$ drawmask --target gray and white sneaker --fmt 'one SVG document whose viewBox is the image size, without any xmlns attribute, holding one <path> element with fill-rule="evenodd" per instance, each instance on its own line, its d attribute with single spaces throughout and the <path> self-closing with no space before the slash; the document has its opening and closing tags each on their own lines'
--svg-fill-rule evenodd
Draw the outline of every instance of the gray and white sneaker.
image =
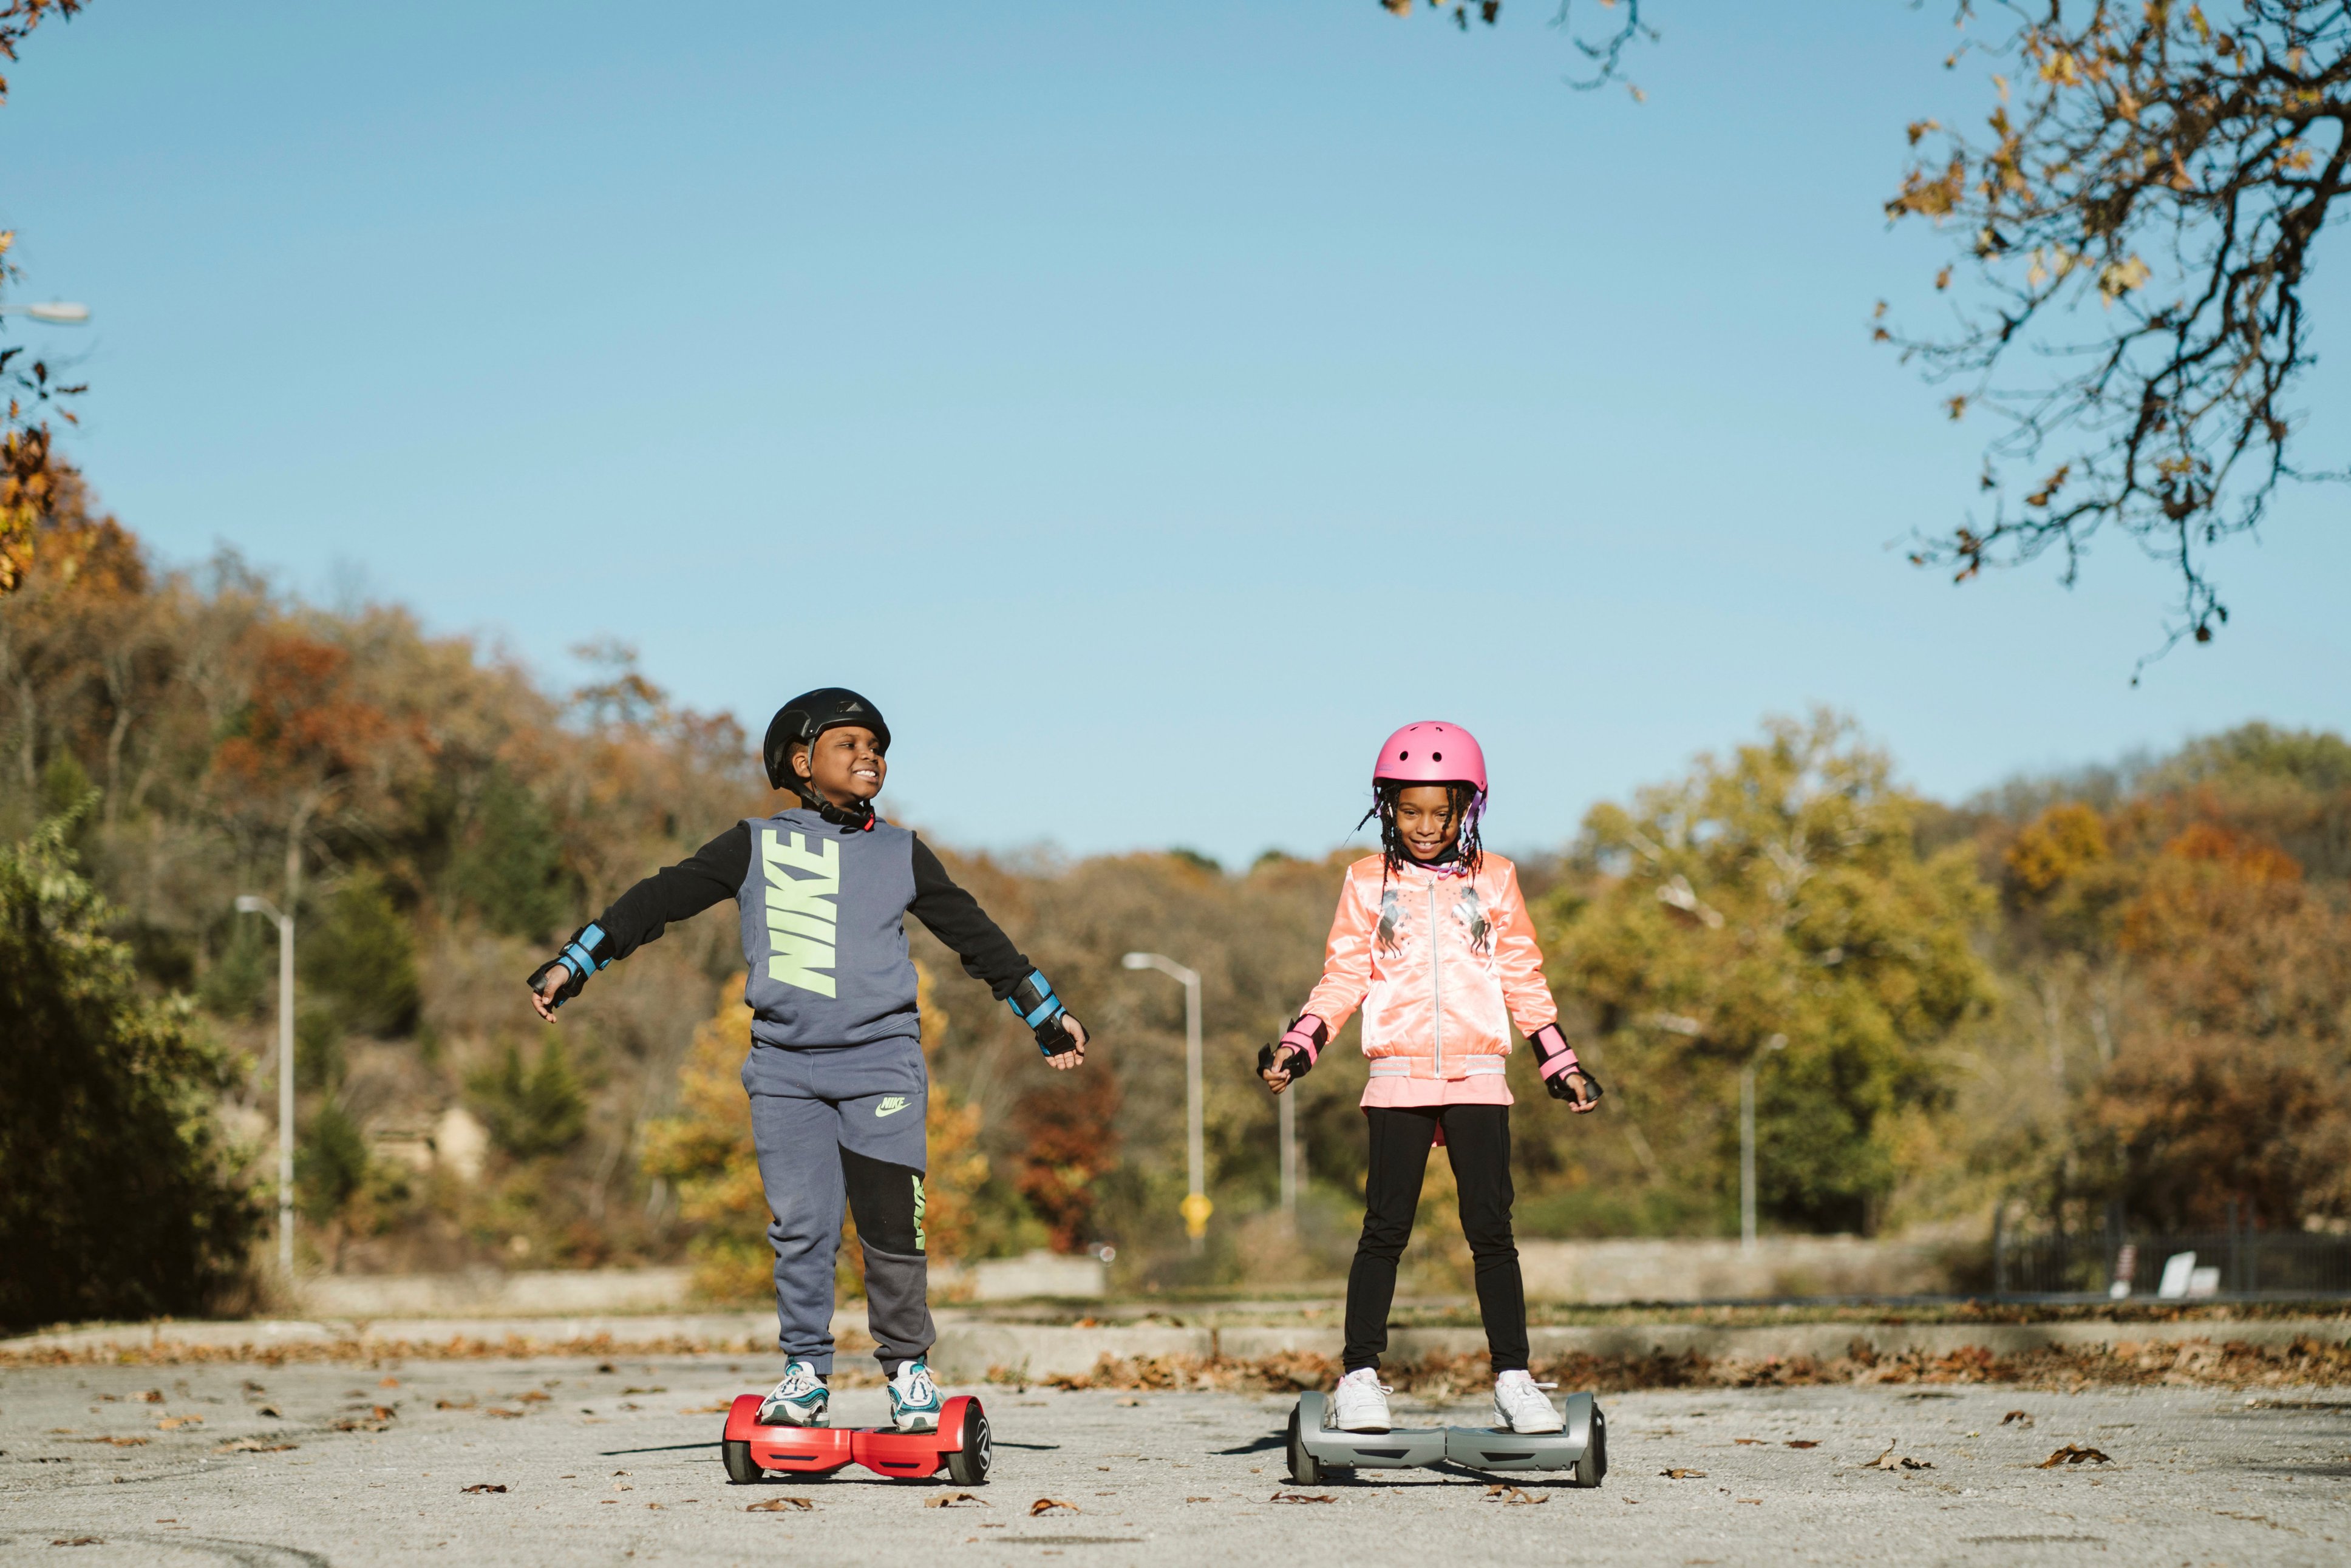
<svg viewBox="0 0 2351 1568">
<path fill-rule="evenodd" d="M 893 1422 L 898 1431 L 910 1433 L 936 1431 L 943 1408 L 943 1400 L 925 1361 L 919 1357 L 904 1363 L 886 1385 Z"/>
<path fill-rule="evenodd" d="M 1563 1429 L 1562 1418 L 1543 1391 L 1556 1387 L 1557 1384 L 1537 1384 L 1527 1371 L 1518 1370 L 1498 1374 L 1492 1405 L 1498 1426 L 1520 1434 L 1556 1433 Z"/>
<path fill-rule="evenodd" d="M 789 1362 L 785 1376 L 764 1399 L 758 1416 L 759 1425 L 811 1427 L 830 1427 L 829 1391 L 809 1361 L 796 1358 Z"/>
<path fill-rule="evenodd" d="M 1380 1384 L 1376 1368 L 1365 1367 L 1348 1373 L 1337 1383 L 1332 1403 L 1333 1419 L 1338 1429 L 1345 1431 L 1384 1433 L 1391 1430 L 1392 1421 L 1387 1399 L 1388 1388 Z"/>
</svg>

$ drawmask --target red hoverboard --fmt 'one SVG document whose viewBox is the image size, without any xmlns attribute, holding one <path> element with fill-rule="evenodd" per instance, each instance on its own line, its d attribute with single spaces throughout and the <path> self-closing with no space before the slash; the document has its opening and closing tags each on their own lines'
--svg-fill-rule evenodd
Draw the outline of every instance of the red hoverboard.
<svg viewBox="0 0 2351 1568">
<path fill-rule="evenodd" d="M 733 1400 L 723 1432 L 722 1455 L 732 1483 L 754 1483 L 769 1472 L 827 1476 L 853 1463 L 887 1477 L 926 1479 L 944 1469 L 957 1485 L 986 1485 L 993 1461 L 989 1424 L 978 1399 L 961 1395 L 946 1400 L 935 1432 L 904 1433 L 887 1428 L 859 1429 L 758 1425 L 761 1396 L 746 1394 Z"/>
</svg>

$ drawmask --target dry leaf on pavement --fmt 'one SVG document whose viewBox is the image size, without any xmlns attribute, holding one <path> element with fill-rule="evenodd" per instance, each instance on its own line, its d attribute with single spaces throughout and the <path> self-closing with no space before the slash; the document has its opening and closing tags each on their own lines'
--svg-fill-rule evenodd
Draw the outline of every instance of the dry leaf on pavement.
<svg viewBox="0 0 2351 1568">
<path fill-rule="evenodd" d="M 1082 1511 L 1076 1504 L 1064 1500 L 1040 1497 L 1031 1504 L 1029 1511 L 1031 1517 L 1044 1514 L 1056 1510 L 1065 1510 L 1074 1513 Z"/>
<path fill-rule="evenodd" d="M 505 1493 L 509 1490 L 505 1484 L 477 1483 L 461 1489 L 465 1493 L 471 1494 L 492 1493 Z"/>
<path fill-rule="evenodd" d="M 235 1453 L 269 1453 L 288 1451 L 298 1446 L 292 1443 L 269 1443 L 255 1437 L 246 1437 L 218 1446 L 214 1451 L 220 1454 Z"/>
<path fill-rule="evenodd" d="M 1483 1500 L 1499 1500 L 1508 1505 L 1541 1505 L 1552 1500 L 1548 1496 L 1541 1497 L 1532 1496 L 1518 1487 L 1499 1484 L 1489 1486 Z"/>
<path fill-rule="evenodd" d="M 2000 1424 L 2004 1427 L 2013 1423 L 2028 1428 L 2035 1424 L 2034 1417 L 2023 1409 L 2008 1411 L 2002 1417 Z"/>
<path fill-rule="evenodd" d="M 2107 1455 L 2094 1448 L 2068 1444 L 2057 1449 L 2036 1468 L 2046 1469 L 2092 1462 L 2102 1464 L 2112 1462 Z"/>
<path fill-rule="evenodd" d="M 1335 1502 L 1335 1497 L 1326 1494 L 1305 1494 L 1291 1492 L 1278 1492 L 1270 1496 L 1269 1500 L 1275 1503 L 1300 1504 L 1330 1504 Z"/>
<path fill-rule="evenodd" d="M 1793 1449 L 1810 1449 L 1821 1446 L 1818 1440 L 1787 1440 L 1784 1446 Z"/>
<path fill-rule="evenodd" d="M 202 1425 L 204 1418 L 199 1415 L 190 1415 L 166 1416 L 157 1422 L 158 1430 L 171 1431 L 183 1427 Z"/>
<path fill-rule="evenodd" d="M 815 1505 L 810 1500 L 794 1497 L 778 1497 L 747 1506 L 745 1511 L 759 1511 L 777 1512 L 813 1511 Z"/>
<path fill-rule="evenodd" d="M 1707 1473 L 1701 1470 L 1677 1468 L 1665 1469 L 1658 1473 L 1663 1477 L 1668 1479 L 1705 1479 Z"/>
<path fill-rule="evenodd" d="M 983 1507 L 993 1506 L 968 1491 L 950 1494 L 928 1500 L 923 1504 L 926 1508 L 946 1509 L 964 1503 L 974 1503 Z"/>
<path fill-rule="evenodd" d="M 1893 1471 L 1908 1470 L 1919 1470 L 1935 1468 L 1931 1463 L 1896 1455 L 1896 1448 L 1898 1445 L 1890 1445 L 1884 1452 L 1862 1467 Z"/>
</svg>

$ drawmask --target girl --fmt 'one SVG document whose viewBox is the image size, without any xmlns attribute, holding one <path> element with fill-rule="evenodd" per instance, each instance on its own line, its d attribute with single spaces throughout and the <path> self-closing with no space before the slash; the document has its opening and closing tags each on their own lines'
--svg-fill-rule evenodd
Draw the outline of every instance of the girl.
<svg viewBox="0 0 2351 1568">
<path fill-rule="evenodd" d="M 1343 1375 L 1332 1401 L 1337 1427 L 1347 1431 L 1388 1431 L 1391 1415 L 1378 1372 L 1399 1258 L 1408 1239 L 1432 1144 L 1446 1145 L 1459 1190 L 1460 1219 L 1475 1260 L 1476 1287 L 1493 1369 L 1496 1425 L 1521 1433 L 1558 1432 L 1562 1418 L 1529 1373 L 1522 1284 L 1510 1224 L 1509 1091 L 1504 1073 L 1513 1019 L 1533 1046 L 1548 1092 L 1584 1113 L 1595 1108 L 1603 1090 L 1562 1037 L 1513 864 L 1480 848 L 1478 827 L 1487 800 L 1487 773 L 1479 743 L 1458 726 L 1426 721 L 1399 729 L 1384 744 L 1373 776 L 1382 851 L 1350 866 L 1330 936 L 1324 974 L 1293 1026 L 1259 1057 L 1259 1073 L 1276 1095 L 1308 1071 L 1358 1006 L 1371 1078 L 1363 1098 L 1370 1145 L 1364 1225 L 1349 1278 Z"/>
</svg>

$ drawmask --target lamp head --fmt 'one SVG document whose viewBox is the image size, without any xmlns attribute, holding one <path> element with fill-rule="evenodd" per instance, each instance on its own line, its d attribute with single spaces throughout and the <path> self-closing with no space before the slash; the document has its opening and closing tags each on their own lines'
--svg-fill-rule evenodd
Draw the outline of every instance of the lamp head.
<svg viewBox="0 0 2351 1568">
<path fill-rule="evenodd" d="M 1153 955 L 1137 952 L 1131 952 L 1123 956 L 1122 962 L 1123 967 L 1130 970 L 1139 970 L 1154 967 Z"/>
<path fill-rule="evenodd" d="M 266 909 L 266 901 L 256 895 L 246 894 L 237 896 L 235 902 L 235 908 L 241 913 L 263 913 Z"/>
</svg>

